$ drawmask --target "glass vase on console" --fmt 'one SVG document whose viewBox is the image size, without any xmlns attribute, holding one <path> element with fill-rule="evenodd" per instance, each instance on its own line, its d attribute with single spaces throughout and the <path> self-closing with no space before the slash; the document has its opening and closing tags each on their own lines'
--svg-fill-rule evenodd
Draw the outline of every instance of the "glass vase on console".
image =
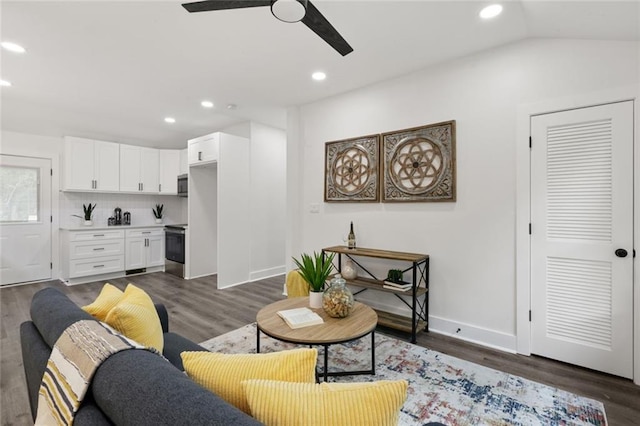
<svg viewBox="0 0 640 426">
<path fill-rule="evenodd" d="M 328 315 L 335 318 L 343 318 L 348 316 L 352 311 L 354 304 L 354 298 L 352 293 L 346 286 L 346 280 L 338 273 L 331 281 L 331 285 L 324 291 L 323 298 L 323 308 Z"/>
</svg>

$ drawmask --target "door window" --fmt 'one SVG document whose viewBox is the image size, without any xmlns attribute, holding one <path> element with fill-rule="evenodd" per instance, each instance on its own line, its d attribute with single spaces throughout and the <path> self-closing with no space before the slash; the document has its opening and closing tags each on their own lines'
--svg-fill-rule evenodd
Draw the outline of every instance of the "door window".
<svg viewBox="0 0 640 426">
<path fill-rule="evenodd" d="M 34 222 L 38 222 L 40 209 L 39 189 L 40 177 L 38 168 L 34 168 L 10 166 L 2 165 L 0 169 L 0 222 L 5 223 Z"/>
</svg>

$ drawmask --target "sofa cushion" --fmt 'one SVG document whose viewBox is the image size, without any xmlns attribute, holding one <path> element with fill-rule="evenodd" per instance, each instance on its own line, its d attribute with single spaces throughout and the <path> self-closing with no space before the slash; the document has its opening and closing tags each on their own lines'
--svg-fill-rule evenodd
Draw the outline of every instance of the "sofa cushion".
<svg viewBox="0 0 640 426">
<path fill-rule="evenodd" d="M 271 353 L 251 354 L 228 354 L 205 352 L 184 352 L 182 356 L 183 364 L 186 372 L 195 382 L 208 389 L 246 413 L 250 413 L 249 408 L 241 382 L 247 379 L 263 379 L 280 380 L 292 382 L 315 383 L 317 349 L 302 348 Z"/>
<path fill-rule="evenodd" d="M 162 327 L 158 314 L 152 300 L 146 292 L 132 284 L 128 284 L 121 300 L 111 309 L 106 317 L 106 323 L 119 332 L 145 346 L 154 348 L 162 353 L 164 345 Z"/>
<path fill-rule="evenodd" d="M 88 305 L 82 307 L 82 309 L 100 321 L 105 322 L 108 314 L 123 298 L 124 294 L 121 290 L 109 283 L 105 283 L 101 291 L 95 301 Z"/>
<path fill-rule="evenodd" d="M 30 313 L 32 320 L 42 337 L 49 347 L 53 347 L 55 343 L 64 330 L 70 325 L 80 320 L 92 320 L 94 318 L 79 307 L 58 289 L 49 287 L 39 291 L 33 296 L 31 306 Z"/>
<path fill-rule="evenodd" d="M 113 423 L 120 425 L 134 425 L 138 426 L 151 425 L 225 425 L 259 425 L 260 423 L 207 390 L 198 385 L 165 360 L 150 352 L 141 350 L 129 350 L 113 355 L 98 368 L 92 382 L 92 391 L 96 402 Z"/>
<path fill-rule="evenodd" d="M 335 426 L 367 425 L 388 426 L 397 425 L 400 410 L 405 400 L 408 384 L 405 380 L 352 383 L 330 383 L 312 384 L 262 380 L 250 380 L 242 382 L 253 417 L 267 425 L 293 426 L 297 425 L 314 426 L 328 425 Z"/>
</svg>

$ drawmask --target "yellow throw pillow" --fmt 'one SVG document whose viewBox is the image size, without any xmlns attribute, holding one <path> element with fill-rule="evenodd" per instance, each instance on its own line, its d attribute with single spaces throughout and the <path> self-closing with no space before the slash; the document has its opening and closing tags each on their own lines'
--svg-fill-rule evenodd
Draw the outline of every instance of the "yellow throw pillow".
<svg viewBox="0 0 640 426">
<path fill-rule="evenodd" d="M 164 343 L 161 323 L 153 302 L 147 293 L 130 283 L 126 288 L 122 299 L 108 314 L 105 322 L 119 332 L 143 345 L 157 349 L 161 354 L 162 352 Z"/>
<path fill-rule="evenodd" d="M 105 283 L 100 293 L 94 302 L 81 308 L 100 321 L 105 322 L 107 316 L 111 309 L 116 306 L 123 297 L 124 293 L 119 289 L 109 283 Z"/>
<path fill-rule="evenodd" d="M 406 398 L 408 384 L 405 380 L 350 383 L 324 383 L 318 384 L 292 383 L 264 380 L 250 380 L 242 382 L 253 417 L 268 426 L 272 425 L 289 426 L 299 425 L 312 426 L 335 426 L 374 425 L 378 426 L 397 425 L 400 410 Z"/>
<path fill-rule="evenodd" d="M 250 415 L 249 408 L 241 382 L 248 379 L 263 379 L 280 380 L 292 382 L 314 383 L 317 357 L 317 349 L 302 348 L 279 352 L 260 354 L 226 354 L 206 352 L 182 352 L 181 356 L 185 371 L 192 380 L 221 397 L 226 401 Z"/>
</svg>

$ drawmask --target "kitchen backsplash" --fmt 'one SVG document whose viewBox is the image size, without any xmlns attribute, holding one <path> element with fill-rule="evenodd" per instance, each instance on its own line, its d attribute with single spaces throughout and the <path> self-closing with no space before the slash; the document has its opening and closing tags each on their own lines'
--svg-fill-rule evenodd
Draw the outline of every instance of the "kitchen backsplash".
<svg viewBox="0 0 640 426">
<path fill-rule="evenodd" d="M 107 221 L 109 217 L 113 216 L 115 207 L 120 207 L 123 213 L 127 211 L 131 213 L 131 225 L 137 226 L 156 224 L 152 211 L 156 204 L 164 204 L 163 223 L 187 223 L 187 199 L 178 197 L 174 195 L 147 195 L 125 194 L 90 193 L 60 192 L 60 227 L 71 227 L 82 226 L 83 219 L 71 215 L 83 216 L 83 204 L 93 203 L 97 205 L 92 217 L 95 226 L 107 226 Z"/>
</svg>

